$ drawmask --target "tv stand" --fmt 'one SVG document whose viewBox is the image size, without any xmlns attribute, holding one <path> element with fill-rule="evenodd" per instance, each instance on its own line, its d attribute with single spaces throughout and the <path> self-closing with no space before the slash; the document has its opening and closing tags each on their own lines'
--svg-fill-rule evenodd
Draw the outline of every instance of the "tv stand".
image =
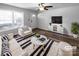
<svg viewBox="0 0 79 59">
<path fill-rule="evenodd" d="M 50 25 L 49 26 L 49 31 L 50 31 L 58 33 L 64 34 L 63 30 L 64 31 L 63 25 L 62 27 L 62 24 L 52 24 Z"/>
</svg>

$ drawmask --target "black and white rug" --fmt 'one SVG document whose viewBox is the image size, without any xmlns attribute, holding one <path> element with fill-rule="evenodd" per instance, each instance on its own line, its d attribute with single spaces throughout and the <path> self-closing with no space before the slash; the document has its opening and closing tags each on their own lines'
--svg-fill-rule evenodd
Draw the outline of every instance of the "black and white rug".
<svg viewBox="0 0 79 59">
<path fill-rule="evenodd" d="M 31 56 L 42 56 L 40 55 L 44 56 L 48 55 L 49 52 L 51 48 L 54 41 L 55 40 L 52 40 L 48 39 L 48 41 L 44 46 L 44 48 L 42 48 L 41 44 L 40 46 L 36 46 L 33 50 L 33 45 L 30 38 L 35 34 L 33 34 L 29 36 L 25 36 L 17 39 L 16 40 L 20 46 L 21 48 L 27 52 L 28 52 L 28 55 Z M 28 51 L 26 51 L 26 50 L 27 50 Z"/>
</svg>

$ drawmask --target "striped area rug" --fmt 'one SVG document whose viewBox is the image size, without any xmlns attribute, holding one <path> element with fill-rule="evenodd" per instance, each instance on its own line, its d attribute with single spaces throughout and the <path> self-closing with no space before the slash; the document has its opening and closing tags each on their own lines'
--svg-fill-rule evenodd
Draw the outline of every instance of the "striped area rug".
<svg viewBox="0 0 79 59">
<path fill-rule="evenodd" d="M 46 56 L 50 50 L 50 48 L 51 48 L 54 41 L 55 40 L 50 40 L 49 38 L 48 42 L 44 45 L 44 49 L 41 45 L 36 48 L 36 49 L 29 53 L 29 56 Z M 16 39 L 16 40 L 19 44 L 23 50 L 27 48 L 31 45 L 32 45 L 31 41 L 30 37 L 31 39 L 31 36 L 35 35 L 33 34 L 27 37 L 28 36 L 26 36 Z"/>
<path fill-rule="evenodd" d="M 27 38 L 29 38 L 35 35 L 35 33 L 32 33 L 34 34 L 23 36 L 25 37 L 16 38 L 16 40 L 20 45 L 22 48 L 23 49 L 24 49 L 32 43 L 30 42 L 31 40 Z"/>
<path fill-rule="evenodd" d="M 42 46 L 37 47 L 30 55 L 31 56 L 46 56 L 50 50 L 51 47 L 54 41 L 53 40 L 49 40 L 44 46 L 44 48 L 42 48 Z"/>
</svg>

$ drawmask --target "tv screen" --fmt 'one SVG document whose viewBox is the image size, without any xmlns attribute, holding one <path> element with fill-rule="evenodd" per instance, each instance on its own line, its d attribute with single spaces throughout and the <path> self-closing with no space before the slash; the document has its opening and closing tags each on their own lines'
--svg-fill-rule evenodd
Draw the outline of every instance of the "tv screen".
<svg viewBox="0 0 79 59">
<path fill-rule="evenodd" d="M 51 18 L 51 22 L 57 24 L 62 24 L 62 16 L 52 16 Z"/>
</svg>

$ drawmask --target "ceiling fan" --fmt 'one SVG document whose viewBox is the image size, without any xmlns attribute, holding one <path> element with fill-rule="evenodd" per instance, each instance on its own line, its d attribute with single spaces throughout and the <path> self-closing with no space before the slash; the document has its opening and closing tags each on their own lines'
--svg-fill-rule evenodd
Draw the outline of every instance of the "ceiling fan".
<svg viewBox="0 0 79 59">
<path fill-rule="evenodd" d="M 38 4 L 40 12 L 42 10 L 48 10 L 48 9 L 53 7 L 53 6 L 45 4 L 46 3 L 42 3 Z"/>
</svg>

